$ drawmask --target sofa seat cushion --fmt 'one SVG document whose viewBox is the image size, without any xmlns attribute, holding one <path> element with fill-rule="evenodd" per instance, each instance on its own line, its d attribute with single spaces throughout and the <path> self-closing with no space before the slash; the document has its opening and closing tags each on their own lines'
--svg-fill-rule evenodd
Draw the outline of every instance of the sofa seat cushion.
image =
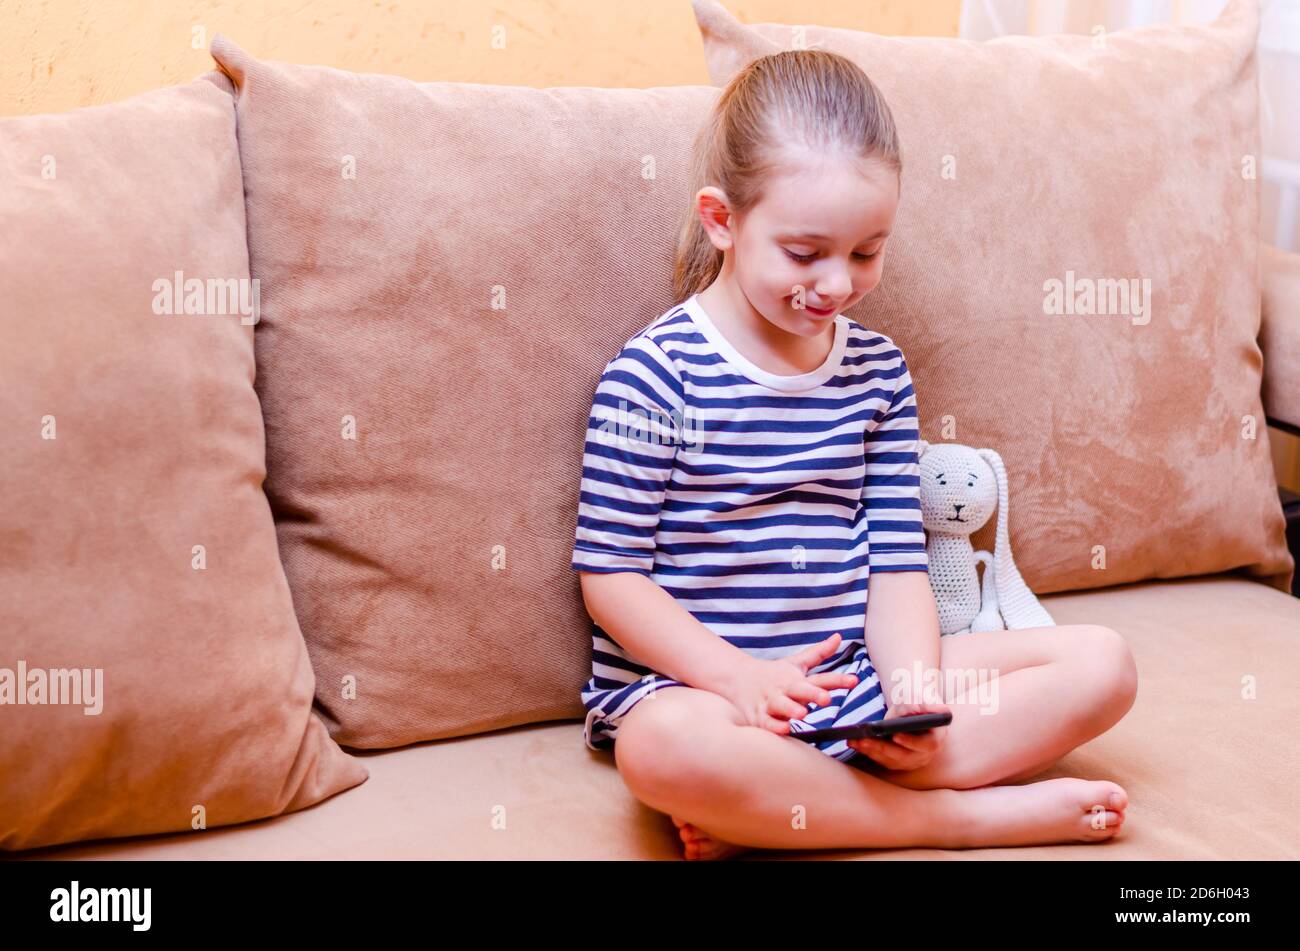
<svg viewBox="0 0 1300 951">
<path fill-rule="evenodd" d="M 1222 575 L 1143 583 L 1043 598 L 1058 623 L 1098 623 L 1117 629 L 1129 640 L 1141 678 L 1134 707 L 1113 729 L 1072 752 L 1034 780 L 1073 775 L 1118 781 L 1131 795 L 1125 828 L 1105 844 L 955 851 L 924 849 L 753 853 L 754 857 L 1126 859 L 1300 859 L 1300 834 L 1294 789 L 1300 784 L 1300 762 L 1279 743 L 1290 731 L 1277 726 L 1300 719 L 1300 601 L 1259 582 Z M 84 844 L 23 854 L 28 857 L 156 859 L 328 858 L 551 859 L 680 858 L 679 842 L 669 818 L 640 804 L 626 791 L 611 753 L 590 751 L 583 745 L 580 720 L 536 724 L 362 755 L 372 778 L 362 786 L 301 812 L 245 825 L 197 833 Z M 1243 678 L 1254 678 L 1255 699 L 1243 699 Z"/>
</svg>

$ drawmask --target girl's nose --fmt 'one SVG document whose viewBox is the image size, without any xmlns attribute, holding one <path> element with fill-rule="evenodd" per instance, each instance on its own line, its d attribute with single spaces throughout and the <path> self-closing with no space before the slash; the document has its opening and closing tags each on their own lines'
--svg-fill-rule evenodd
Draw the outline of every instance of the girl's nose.
<svg viewBox="0 0 1300 951">
<path fill-rule="evenodd" d="M 848 271 L 843 269 L 839 269 L 833 272 L 822 275 L 815 288 L 820 300 L 842 301 L 848 297 L 852 289 L 852 278 Z"/>
<path fill-rule="evenodd" d="M 852 290 L 852 282 L 846 277 L 842 280 L 831 280 L 819 283 L 816 288 L 817 298 L 823 301 L 844 301 L 849 297 Z"/>
</svg>

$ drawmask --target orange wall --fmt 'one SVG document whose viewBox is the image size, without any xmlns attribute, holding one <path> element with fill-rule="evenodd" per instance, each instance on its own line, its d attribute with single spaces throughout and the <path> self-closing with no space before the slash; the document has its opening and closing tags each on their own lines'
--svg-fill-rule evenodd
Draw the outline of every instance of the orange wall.
<svg viewBox="0 0 1300 951">
<path fill-rule="evenodd" d="M 689 0 L 494 0 L 173 0 L 0 0 L 0 115 L 54 112 L 121 99 L 158 86 L 185 82 L 213 66 L 205 47 L 214 33 L 221 32 L 256 56 L 363 71 L 395 73 L 412 79 L 532 85 L 652 86 L 708 83 L 699 35 Z M 957 35 L 960 0 L 723 0 L 741 20 L 836 25 L 890 34 Z M 504 49 L 493 48 L 493 29 L 504 30 Z"/>
</svg>

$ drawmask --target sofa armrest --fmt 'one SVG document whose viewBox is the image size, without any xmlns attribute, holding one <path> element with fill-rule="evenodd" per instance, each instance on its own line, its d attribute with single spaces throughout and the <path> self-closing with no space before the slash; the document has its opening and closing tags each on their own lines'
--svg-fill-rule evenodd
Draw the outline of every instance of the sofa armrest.
<svg viewBox="0 0 1300 951">
<path fill-rule="evenodd" d="M 1268 423 L 1300 436 L 1300 255 L 1260 243 L 1261 298 L 1261 323 L 1259 343 L 1264 356 L 1263 403 Z"/>
</svg>

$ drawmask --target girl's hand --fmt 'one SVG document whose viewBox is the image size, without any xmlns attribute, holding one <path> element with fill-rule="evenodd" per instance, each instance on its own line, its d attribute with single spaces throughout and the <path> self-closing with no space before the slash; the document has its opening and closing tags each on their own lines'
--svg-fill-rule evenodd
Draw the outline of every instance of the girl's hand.
<svg viewBox="0 0 1300 951">
<path fill-rule="evenodd" d="M 857 682 L 856 675 L 827 672 L 808 676 L 807 671 L 835 654 L 840 645 L 841 638 L 839 632 L 821 642 L 810 645 L 797 653 L 775 660 L 749 658 L 749 662 L 739 669 L 723 694 L 741 711 L 747 725 L 760 727 L 782 735 L 789 735 L 789 720 L 805 718 L 810 713 L 806 704 L 810 702 L 826 707 L 831 701 L 830 690 L 853 687 Z"/>
<path fill-rule="evenodd" d="M 890 770 L 900 771 L 913 770 L 927 765 L 936 755 L 946 738 L 948 725 L 933 728 L 923 733 L 897 733 L 885 739 L 866 738 L 846 740 L 847 745 Z M 900 703 L 888 710 L 885 720 L 898 717 L 923 713 L 941 713 L 952 712 L 943 702 Z"/>
</svg>

